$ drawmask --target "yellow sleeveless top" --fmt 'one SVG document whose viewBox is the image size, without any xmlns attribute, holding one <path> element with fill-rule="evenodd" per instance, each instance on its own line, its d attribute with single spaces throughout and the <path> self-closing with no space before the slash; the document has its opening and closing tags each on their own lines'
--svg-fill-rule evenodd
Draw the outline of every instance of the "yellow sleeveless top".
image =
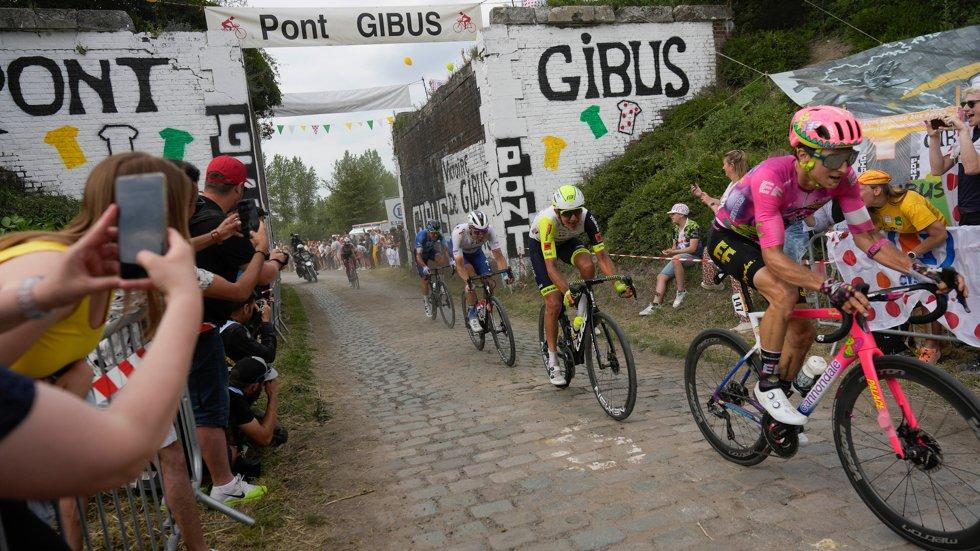
<svg viewBox="0 0 980 551">
<path fill-rule="evenodd" d="M 100 340 L 104 329 L 103 323 L 93 329 L 89 323 L 90 297 L 86 296 L 78 304 L 69 316 L 50 326 L 9 368 L 14 371 L 36 379 L 48 377 L 68 365 L 87 356 L 96 346 Z M 0 251 L 0 263 L 34 252 L 65 251 L 69 246 L 58 242 L 37 240 L 24 243 Z M 107 303 L 106 312 L 111 301 L 111 294 Z"/>
</svg>

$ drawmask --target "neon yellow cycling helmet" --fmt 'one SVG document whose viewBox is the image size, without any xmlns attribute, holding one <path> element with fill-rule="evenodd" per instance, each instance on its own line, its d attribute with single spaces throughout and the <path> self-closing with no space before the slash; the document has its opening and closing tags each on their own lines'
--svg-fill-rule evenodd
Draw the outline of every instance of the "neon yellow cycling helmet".
<svg viewBox="0 0 980 551">
<path fill-rule="evenodd" d="M 565 210 L 581 208 L 583 207 L 585 200 L 584 194 L 576 187 L 572 185 L 562 185 L 554 194 L 552 200 L 552 205 L 559 210 Z"/>
</svg>

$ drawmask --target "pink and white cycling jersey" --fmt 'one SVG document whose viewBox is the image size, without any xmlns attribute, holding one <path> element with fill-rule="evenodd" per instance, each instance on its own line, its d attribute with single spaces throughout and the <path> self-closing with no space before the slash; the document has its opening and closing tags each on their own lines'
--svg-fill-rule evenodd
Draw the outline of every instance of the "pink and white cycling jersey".
<svg viewBox="0 0 980 551">
<path fill-rule="evenodd" d="M 808 191 L 801 188 L 798 183 L 794 157 L 790 155 L 770 158 L 755 166 L 736 184 L 716 213 L 715 224 L 760 242 L 760 248 L 780 246 L 784 243 L 784 231 L 787 222 L 795 222 L 811 214 L 833 199 L 839 204 L 851 231 L 859 233 L 873 230 L 874 226 L 869 213 L 861 198 L 856 173 L 850 167 L 838 186 L 833 189 L 820 188 Z"/>
</svg>

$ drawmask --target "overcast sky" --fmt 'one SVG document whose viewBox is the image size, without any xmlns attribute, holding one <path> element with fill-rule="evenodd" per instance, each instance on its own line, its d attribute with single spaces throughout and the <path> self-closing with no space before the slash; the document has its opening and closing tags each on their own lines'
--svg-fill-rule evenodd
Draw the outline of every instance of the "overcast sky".
<svg viewBox="0 0 980 551">
<path fill-rule="evenodd" d="M 326 90 L 340 90 L 399 84 L 434 78 L 444 80 L 448 77 L 447 63 L 462 64 L 461 50 L 469 50 L 475 42 L 431 43 L 277 48 L 265 49 L 278 63 L 280 89 L 284 93 L 311 92 Z M 272 119 L 273 124 L 331 124 L 329 135 L 321 131 L 314 137 L 308 127 L 304 134 L 297 129 L 292 136 L 286 131 L 262 142 L 263 153 L 269 158 L 276 153 L 289 156 L 299 156 L 307 165 L 312 165 L 321 178 L 330 179 L 334 162 L 346 152 L 361 153 L 368 149 L 376 149 L 387 167 L 394 172 L 395 165 L 390 126 L 386 123 L 372 131 L 366 126 L 348 131 L 344 123 L 386 118 L 393 114 L 390 110 L 311 117 L 277 117 Z M 247 6 L 260 7 L 350 6 L 359 4 L 359 0 L 249 0 Z M 374 0 L 371 6 L 392 5 L 432 5 L 458 3 L 452 1 Z M 423 105 L 426 98 L 421 82 L 411 86 L 412 99 L 416 107 Z M 497 5 L 511 5 L 511 0 L 489 0 L 482 5 L 484 24 L 488 23 L 490 9 Z M 403 60 L 410 56 L 414 63 L 408 67 Z"/>
</svg>

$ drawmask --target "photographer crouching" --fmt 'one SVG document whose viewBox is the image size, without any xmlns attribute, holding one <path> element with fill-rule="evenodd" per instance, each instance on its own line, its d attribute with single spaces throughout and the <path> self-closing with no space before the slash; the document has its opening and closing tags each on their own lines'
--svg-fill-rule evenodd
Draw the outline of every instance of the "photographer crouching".
<svg viewBox="0 0 980 551">
<path fill-rule="evenodd" d="M 238 475 L 248 479 L 259 477 L 261 473 L 261 463 L 259 457 L 249 452 L 252 447 L 277 447 L 285 443 L 288 437 L 287 432 L 278 422 L 279 388 L 278 373 L 258 357 L 245 357 L 237 362 L 229 375 L 229 403 L 230 407 L 229 420 L 232 470 Z M 267 398 L 266 410 L 260 414 L 252 409 L 253 404 L 258 400 L 264 390 Z"/>
</svg>

